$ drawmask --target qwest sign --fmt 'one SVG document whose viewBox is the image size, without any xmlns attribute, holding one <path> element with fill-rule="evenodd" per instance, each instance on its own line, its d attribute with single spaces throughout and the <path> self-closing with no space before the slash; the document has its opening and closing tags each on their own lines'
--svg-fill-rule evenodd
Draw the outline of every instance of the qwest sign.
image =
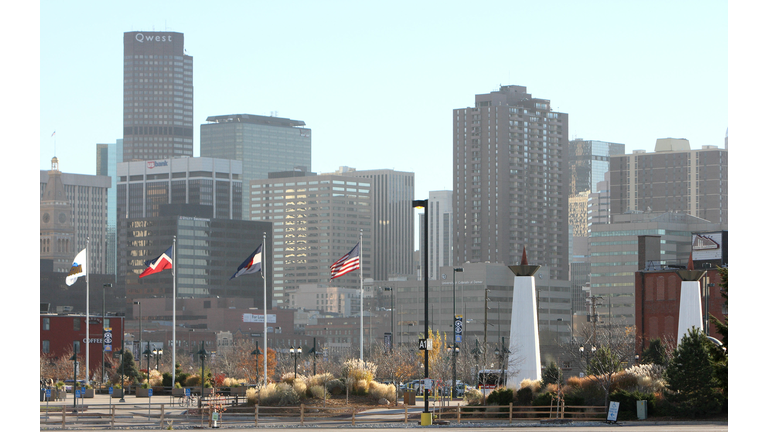
<svg viewBox="0 0 768 432">
<path fill-rule="evenodd" d="M 135 40 L 141 43 L 148 42 L 172 42 L 172 35 L 155 35 L 140 33 L 135 34 Z"/>
</svg>

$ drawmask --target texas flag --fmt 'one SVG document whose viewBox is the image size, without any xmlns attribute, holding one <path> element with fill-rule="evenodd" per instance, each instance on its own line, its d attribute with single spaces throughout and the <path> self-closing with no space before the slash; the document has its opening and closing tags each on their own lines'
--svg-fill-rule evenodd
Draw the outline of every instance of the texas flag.
<svg viewBox="0 0 768 432">
<path fill-rule="evenodd" d="M 238 268 L 234 275 L 230 279 L 230 280 L 240 276 L 246 274 L 256 273 L 262 270 L 262 245 L 259 245 L 256 249 Z"/>
<path fill-rule="evenodd" d="M 160 272 L 166 269 L 171 269 L 173 266 L 172 262 L 173 252 L 173 245 L 162 254 L 154 260 L 145 261 L 144 264 L 148 267 L 138 276 L 141 278 L 148 275 Z"/>
</svg>

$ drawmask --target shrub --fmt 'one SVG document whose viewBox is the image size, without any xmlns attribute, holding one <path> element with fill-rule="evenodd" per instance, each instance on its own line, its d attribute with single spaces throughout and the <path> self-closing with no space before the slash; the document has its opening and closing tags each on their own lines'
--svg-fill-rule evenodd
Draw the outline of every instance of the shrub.
<svg viewBox="0 0 768 432">
<path fill-rule="evenodd" d="M 322 385 L 314 385 L 309 388 L 309 392 L 313 398 L 323 399 L 323 398 L 327 396 L 327 392 L 323 387 Z"/>
<path fill-rule="evenodd" d="M 252 406 L 256 404 L 259 395 L 257 390 L 254 388 L 250 388 L 246 390 L 246 396 L 245 394 L 247 404 Z"/>
<path fill-rule="evenodd" d="M 182 387 L 181 383 L 177 381 L 174 386 L 176 388 L 182 388 Z"/>
<path fill-rule="evenodd" d="M 342 384 L 342 381 L 338 379 L 334 379 L 327 382 L 326 387 L 328 391 L 329 392 L 333 395 L 337 395 L 342 394 L 345 390 L 345 386 L 343 382 Z"/>
<path fill-rule="evenodd" d="M 200 385 L 201 381 L 200 376 L 196 375 L 191 375 L 186 378 L 185 385 L 187 387 L 195 387 Z"/>
<path fill-rule="evenodd" d="M 350 380 L 350 393 L 361 396 L 365 396 L 368 395 L 368 390 L 370 381 L 363 379 L 358 380 Z"/>
<path fill-rule="evenodd" d="M 556 402 L 557 394 L 554 392 L 544 392 L 534 397 L 531 403 L 532 406 L 548 406 L 554 403 L 556 406 Z"/>
<path fill-rule="evenodd" d="M 384 384 L 373 381 L 369 384 L 368 392 L 369 396 L 378 401 L 379 399 L 383 398 L 387 400 L 391 403 L 395 403 L 397 398 L 396 394 L 396 387 L 392 384 Z"/>
<path fill-rule="evenodd" d="M 176 382 L 179 383 L 181 383 L 182 386 L 187 386 L 186 381 L 189 376 L 189 374 L 187 373 L 179 373 L 176 378 Z"/>
<path fill-rule="evenodd" d="M 345 361 L 342 367 L 342 376 L 356 380 L 363 380 L 367 383 L 373 381 L 375 377 L 377 369 L 376 365 L 370 362 L 365 362 L 358 359 L 352 359 Z"/>
<path fill-rule="evenodd" d="M 627 373 L 626 370 L 615 374 L 611 386 L 611 391 L 614 392 L 620 390 L 632 391 L 636 389 L 638 385 L 638 379 L 636 375 Z"/>
<path fill-rule="evenodd" d="M 268 406 L 279 406 L 294 405 L 299 403 L 300 398 L 292 386 L 283 382 L 275 384 L 271 383 L 261 389 L 259 393 L 259 403 Z"/>
<path fill-rule="evenodd" d="M 333 375 L 329 373 L 322 373 L 324 374 L 319 374 L 309 377 L 306 384 L 310 387 L 317 386 L 321 386 L 325 384 L 323 383 L 329 382 L 334 379 Z"/>
<path fill-rule="evenodd" d="M 173 378 L 173 377 L 170 373 L 166 372 L 162 374 L 162 386 L 167 387 L 168 387 L 172 386 Z"/>
<path fill-rule="evenodd" d="M 504 387 L 496 389 L 490 393 L 486 399 L 486 405 L 493 405 L 508 406 L 509 404 L 514 402 L 515 395 L 513 389 L 503 388 Z"/>
<path fill-rule="evenodd" d="M 609 396 L 609 400 L 619 402 L 618 420 L 635 420 L 637 413 L 637 401 L 643 400 L 647 400 L 647 413 L 648 417 L 655 414 L 656 396 L 652 393 L 642 393 L 637 391 L 631 392 L 631 393 L 625 390 L 619 390 L 612 392 Z"/>
<path fill-rule="evenodd" d="M 293 381 L 293 388 L 294 390 L 301 399 L 303 399 L 307 397 L 307 392 L 308 388 L 306 382 L 301 379 L 297 379 Z"/>
<path fill-rule="evenodd" d="M 519 405 L 531 405 L 532 401 L 533 401 L 534 395 L 532 387 L 521 387 L 517 392 L 515 403 Z"/>
<path fill-rule="evenodd" d="M 481 405 L 483 397 L 482 393 L 479 389 L 475 388 L 466 388 L 464 395 L 464 399 L 467 405 Z"/>
<path fill-rule="evenodd" d="M 533 393 L 537 393 L 540 391 L 542 382 L 537 380 L 523 379 L 520 384 L 520 387 L 523 388 L 527 387 L 531 389 Z"/>
</svg>

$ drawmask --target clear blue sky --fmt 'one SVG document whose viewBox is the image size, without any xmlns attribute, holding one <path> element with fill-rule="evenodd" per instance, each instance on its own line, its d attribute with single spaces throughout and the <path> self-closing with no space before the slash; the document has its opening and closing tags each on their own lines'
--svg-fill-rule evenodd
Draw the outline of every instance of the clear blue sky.
<svg viewBox="0 0 768 432">
<path fill-rule="evenodd" d="M 416 173 L 416 197 L 426 197 L 429 190 L 452 189 L 452 109 L 474 106 L 474 95 L 498 89 L 499 84 L 525 85 L 533 96 L 550 100 L 554 109 L 570 114 L 570 137 L 625 143 L 628 153 L 637 148 L 652 151 L 656 138 L 688 138 L 695 149 L 708 144 L 722 147 L 728 124 L 728 13 L 726 1 L 479 1 L 475 2 L 239 1 L 207 2 L 200 1 L 128 2 L 40 1 L 40 169 L 49 169 L 54 150 L 64 172 L 95 174 L 95 143 L 113 143 L 122 136 L 122 39 L 124 31 L 175 31 L 184 33 L 187 52 L 194 57 L 194 93 L 195 155 L 199 156 L 199 126 L 207 116 L 240 113 L 275 115 L 304 121 L 313 131 L 313 172 L 329 172 L 343 165 L 364 169 L 392 169 Z"/>
</svg>

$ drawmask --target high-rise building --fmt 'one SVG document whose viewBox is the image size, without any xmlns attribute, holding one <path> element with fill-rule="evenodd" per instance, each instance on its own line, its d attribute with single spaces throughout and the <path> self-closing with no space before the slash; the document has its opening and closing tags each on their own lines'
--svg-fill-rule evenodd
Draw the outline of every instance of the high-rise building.
<svg viewBox="0 0 768 432">
<path fill-rule="evenodd" d="M 525 247 L 529 261 L 549 267 L 553 279 L 568 280 L 568 180 L 567 172 L 568 142 L 568 114 L 552 111 L 549 100 L 533 98 L 523 86 L 501 86 L 499 90 L 475 96 L 475 107 L 453 110 L 454 246 L 454 264 L 467 262 L 518 263 Z"/>
<path fill-rule="evenodd" d="M 414 273 L 412 255 L 414 248 L 413 202 L 414 198 L 414 173 L 396 171 L 388 169 L 358 171 L 353 168 L 341 167 L 335 174 L 367 179 L 371 186 L 371 206 L 373 218 L 373 230 L 371 263 L 373 267 L 373 277 L 377 280 L 385 280 L 390 277 L 411 275 Z"/>
<path fill-rule="evenodd" d="M 107 274 L 107 192 L 110 187 L 109 177 L 102 176 L 62 173 L 59 168 L 59 160 L 54 156 L 51 171 L 40 170 L 41 228 L 40 258 L 54 260 L 53 272 L 68 272 L 75 255 L 88 246 L 89 273 Z"/>
<path fill-rule="evenodd" d="M 663 213 L 668 212 L 677 212 L 684 213 L 716 223 L 728 225 L 728 151 L 714 146 L 706 145 L 698 150 L 691 150 L 687 139 L 657 139 L 655 152 L 649 153 L 639 150 L 628 155 L 612 156 L 610 164 L 610 205 L 611 217 L 631 212 Z"/>
<path fill-rule="evenodd" d="M 193 57 L 185 54 L 183 33 L 173 32 L 154 32 L 124 32 L 123 154 L 122 161 L 163 159 L 184 156 L 193 157 Z"/>
<path fill-rule="evenodd" d="M 372 239 L 372 184 L 368 179 L 332 174 L 318 175 L 301 171 L 271 173 L 268 179 L 251 181 L 249 200 L 251 204 L 251 220 L 271 222 L 274 228 L 274 250 L 268 252 L 274 258 L 274 295 L 273 306 L 281 308 L 290 307 L 289 297 L 304 284 L 324 284 L 341 288 L 360 288 L 360 279 L 357 271 L 330 281 L 330 265 L 347 253 L 360 241 L 361 231 L 363 239 L 361 258 L 364 277 L 371 277 L 376 264 L 371 262 L 373 248 Z"/>
<path fill-rule="evenodd" d="M 243 181 L 246 186 L 253 180 L 267 179 L 270 172 L 284 172 L 296 169 L 311 173 L 311 130 L 305 127 L 304 121 L 276 117 L 242 114 L 232 115 L 210 116 L 205 124 L 200 125 L 200 156 L 241 161 L 243 166 Z M 250 217 L 250 203 L 246 199 L 243 203 L 243 217 Z"/>
<path fill-rule="evenodd" d="M 199 157 L 201 158 L 179 158 L 159 160 L 124 162 L 117 165 L 117 207 L 118 221 L 123 218 L 158 217 L 161 204 L 194 204 L 213 207 L 212 217 L 219 219 L 241 219 L 242 201 L 242 164 L 238 161 Z"/>
<path fill-rule="evenodd" d="M 610 156 L 619 155 L 624 155 L 626 145 L 622 144 L 593 140 L 576 139 L 569 142 L 569 154 L 568 165 L 570 177 L 570 188 L 569 195 L 574 196 L 583 191 L 597 192 L 597 183 L 603 180 L 610 167 Z"/>
<path fill-rule="evenodd" d="M 96 169 L 96 174 L 100 176 L 108 176 L 111 180 L 111 186 L 107 192 L 107 225 L 106 229 L 107 241 L 107 273 L 113 275 L 116 273 L 117 217 L 116 203 L 117 179 L 116 171 L 117 163 L 122 162 L 122 139 L 118 139 L 115 144 L 97 144 Z"/>
</svg>

